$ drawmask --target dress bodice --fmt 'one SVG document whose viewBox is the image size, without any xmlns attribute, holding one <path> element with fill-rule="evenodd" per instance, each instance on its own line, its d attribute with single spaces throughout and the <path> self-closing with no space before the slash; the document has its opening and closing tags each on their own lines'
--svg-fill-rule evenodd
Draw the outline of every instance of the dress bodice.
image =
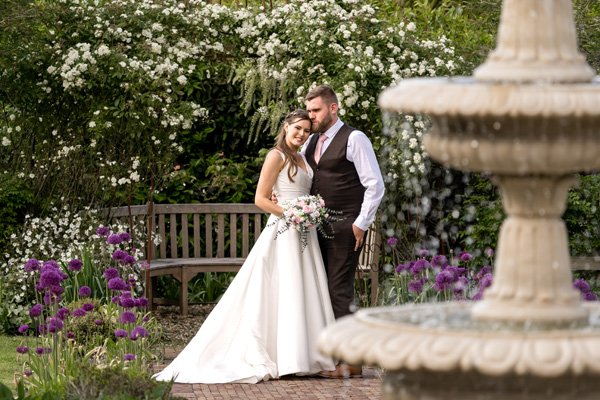
<svg viewBox="0 0 600 400">
<path fill-rule="evenodd" d="M 290 167 L 290 163 L 286 164 L 279 174 L 274 187 L 274 191 L 277 195 L 278 201 L 284 201 L 293 199 L 305 195 L 309 195 L 312 181 L 313 172 L 303 155 L 301 155 L 304 161 L 307 171 L 304 170 L 299 166 L 296 174 L 293 178 L 294 182 L 290 181 L 288 175 L 288 170 Z"/>
</svg>

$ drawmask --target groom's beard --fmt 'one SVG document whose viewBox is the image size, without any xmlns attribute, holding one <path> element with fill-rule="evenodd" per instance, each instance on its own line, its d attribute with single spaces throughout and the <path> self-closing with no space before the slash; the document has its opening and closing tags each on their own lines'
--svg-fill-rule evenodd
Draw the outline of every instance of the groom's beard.
<svg viewBox="0 0 600 400">
<path fill-rule="evenodd" d="M 331 127 L 333 120 L 332 116 L 328 114 L 320 123 L 316 124 L 313 128 L 315 133 L 324 133 L 327 129 Z"/>
</svg>

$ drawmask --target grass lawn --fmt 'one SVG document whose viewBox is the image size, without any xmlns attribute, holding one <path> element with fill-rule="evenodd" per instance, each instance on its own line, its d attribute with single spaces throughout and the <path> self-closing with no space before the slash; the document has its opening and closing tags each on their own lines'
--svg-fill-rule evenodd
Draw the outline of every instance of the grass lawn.
<svg viewBox="0 0 600 400">
<path fill-rule="evenodd" d="M 14 381 L 14 373 L 20 372 L 21 368 L 16 359 L 17 354 L 15 349 L 21 342 L 22 338 L 17 336 L 8 336 L 0 335 L 0 381 L 14 391 L 16 387 Z"/>
</svg>

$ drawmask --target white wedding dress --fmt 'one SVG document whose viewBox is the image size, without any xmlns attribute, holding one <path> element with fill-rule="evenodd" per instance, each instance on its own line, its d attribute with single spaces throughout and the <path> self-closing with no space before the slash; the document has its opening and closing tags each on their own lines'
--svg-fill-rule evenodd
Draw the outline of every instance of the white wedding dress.
<svg viewBox="0 0 600 400">
<path fill-rule="evenodd" d="M 308 246 L 302 251 L 298 232 L 292 229 L 275 236 L 282 223 L 272 214 L 268 222 L 237 275 L 195 336 L 177 357 L 162 371 L 153 377 L 158 380 L 185 383 L 254 383 L 290 374 L 306 375 L 335 369 L 334 361 L 318 352 L 316 343 L 321 330 L 334 320 L 323 262 L 318 243 L 316 231 L 310 231 Z M 299 167 L 293 183 L 288 179 L 287 167 L 280 172 L 274 188 L 279 201 L 289 200 L 309 193 L 312 180 L 312 171 L 306 162 L 308 173 Z"/>
</svg>

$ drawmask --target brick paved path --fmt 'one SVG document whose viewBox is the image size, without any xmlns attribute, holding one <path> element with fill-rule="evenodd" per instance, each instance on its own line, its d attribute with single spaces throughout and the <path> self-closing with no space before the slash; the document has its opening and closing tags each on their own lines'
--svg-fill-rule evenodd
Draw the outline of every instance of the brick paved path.
<svg viewBox="0 0 600 400">
<path fill-rule="evenodd" d="M 243 400 L 248 399 L 255 400 L 300 400 L 341 399 L 381 400 L 381 373 L 378 369 L 364 367 L 362 378 L 340 379 L 334 379 L 299 377 L 286 377 L 256 384 L 174 384 L 172 394 L 188 400 L 202 399 L 211 400 L 229 400 L 238 399 Z M 177 352 L 173 350 L 166 350 L 165 355 L 165 363 L 169 363 Z"/>
</svg>

